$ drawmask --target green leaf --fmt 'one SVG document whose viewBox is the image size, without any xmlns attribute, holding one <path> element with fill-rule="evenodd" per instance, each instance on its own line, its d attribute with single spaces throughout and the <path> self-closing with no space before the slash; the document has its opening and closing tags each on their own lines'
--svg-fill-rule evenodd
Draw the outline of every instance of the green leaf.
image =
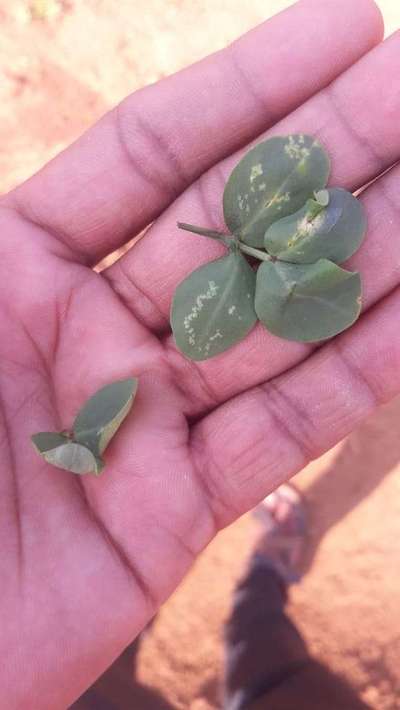
<svg viewBox="0 0 400 710">
<path fill-rule="evenodd" d="M 283 261 L 300 264 L 313 263 L 322 258 L 328 259 L 337 263 L 341 263 L 350 257 L 359 247 L 364 237 L 366 230 L 366 217 L 361 203 L 349 192 L 340 188 L 332 188 L 326 191 L 329 195 L 329 202 L 326 207 L 319 201 L 311 199 L 297 212 L 276 222 L 266 231 L 264 245 L 268 253 Z"/>
<path fill-rule="evenodd" d="M 232 252 L 228 256 L 218 259 L 199 268 L 192 273 L 178 286 L 174 296 L 171 312 L 171 324 L 177 346 L 185 355 L 194 360 L 204 360 L 221 353 L 245 337 L 255 324 L 257 319 L 254 309 L 255 273 L 240 253 Z"/>
<path fill-rule="evenodd" d="M 48 432 L 43 432 L 32 436 L 32 442 L 37 452 L 44 458 L 46 462 L 57 467 L 77 474 L 94 473 L 97 475 L 102 471 L 104 465 L 100 458 L 97 458 L 88 448 L 69 439 L 61 434 Z"/>
<path fill-rule="evenodd" d="M 313 137 L 302 134 L 295 134 L 284 137 L 274 137 L 257 145 L 247 153 L 235 168 L 229 178 L 224 191 L 223 202 L 225 221 L 231 232 L 239 236 L 242 241 L 250 246 L 263 247 L 265 230 L 275 221 L 298 210 L 315 191 L 325 187 L 328 178 L 330 167 L 329 157 L 321 146 Z"/>
<path fill-rule="evenodd" d="M 319 341 L 333 336 L 347 328 L 358 318 L 361 307 L 361 283 L 359 274 L 347 271 L 325 259 L 321 259 L 314 265 L 296 265 L 279 262 L 265 262 L 258 268 L 256 289 L 255 308 L 260 321 L 274 334 L 286 339 L 307 342 Z"/>
<path fill-rule="evenodd" d="M 95 456 L 101 456 L 112 438 L 130 411 L 137 391 L 138 381 L 135 377 L 107 385 L 99 390 L 95 395 L 90 398 L 79 412 L 73 424 L 74 441 L 83 444 L 91 450 Z"/>
<path fill-rule="evenodd" d="M 70 438 L 62 433 L 50 432 L 42 432 L 37 434 L 36 434 L 31 437 L 34 447 L 39 454 L 49 451 L 68 442 Z"/>
</svg>

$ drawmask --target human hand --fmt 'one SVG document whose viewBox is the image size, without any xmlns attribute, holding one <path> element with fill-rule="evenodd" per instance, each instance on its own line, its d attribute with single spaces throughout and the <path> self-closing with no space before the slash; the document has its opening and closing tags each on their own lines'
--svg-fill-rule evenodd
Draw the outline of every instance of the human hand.
<svg viewBox="0 0 400 710">
<path fill-rule="evenodd" d="M 356 190 L 399 159 L 398 36 L 389 40 L 335 79 L 381 39 L 381 21 L 372 0 L 304 0 L 224 51 L 169 79 L 134 94 L 40 173 L 1 201 L 0 308 L 1 312 L 0 375 L 1 537 L 1 605 L 2 697 L 6 708 L 54 709 L 68 707 L 141 630 L 218 529 L 234 520 L 311 459 L 341 439 L 381 402 L 400 392 L 400 344 L 396 327 L 400 256 L 398 204 L 399 169 L 393 169 L 369 188 L 362 197 L 369 219 L 369 232 L 362 248 L 350 262 L 363 276 L 366 313 L 351 330 L 317 350 L 275 338 L 259 325 L 242 343 L 220 357 L 195 365 L 174 349 L 167 317 L 175 285 L 195 267 L 221 254 L 219 245 L 178 231 L 177 218 L 223 229 L 220 207 L 224 179 L 238 159 L 234 152 L 272 127 L 274 135 L 303 130 L 318 137 L 333 157 L 332 183 Z M 106 452 L 107 467 L 101 478 L 74 476 L 48 466 L 34 453 L 29 440 L 33 432 L 67 428 L 84 400 L 105 383 L 135 374 L 140 379 L 134 410 Z M 90 266 L 154 221 L 146 235 L 122 259 L 99 276 Z"/>
</svg>

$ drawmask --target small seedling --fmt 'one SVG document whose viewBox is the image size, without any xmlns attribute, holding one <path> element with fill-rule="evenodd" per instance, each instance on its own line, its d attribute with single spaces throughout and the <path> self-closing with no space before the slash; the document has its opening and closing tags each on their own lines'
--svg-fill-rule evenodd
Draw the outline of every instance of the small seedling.
<svg viewBox="0 0 400 710">
<path fill-rule="evenodd" d="M 130 411 L 136 394 L 138 383 L 136 377 L 106 385 L 87 401 L 78 414 L 73 424 L 72 432 L 42 432 L 32 436 L 32 440 L 35 450 L 50 464 L 77 474 L 92 473 L 99 476 L 104 467 L 102 455 L 113 437 Z"/>
<path fill-rule="evenodd" d="M 176 289 L 171 310 L 171 323 L 177 347 L 192 360 L 204 360 L 223 352 L 246 336 L 259 319 L 271 333 L 286 339 L 307 342 L 315 342 L 329 338 L 348 328 L 358 318 L 361 308 L 361 281 L 358 272 L 350 272 L 338 266 L 359 248 L 366 232 L 366 219 L 361 203 L 349 192 L 341 188 L 326 188 L 330 170 L 329 156 L 313 137 L 302 134 L 275 137 L 261 143 L 249 151 L 231 173 L 222 196 L 225 221 L 230 233 L 226 234 L 184 223 L 177 223 L 180 228 L 223 242 L 229 254 L 193 271 Z M 257 270 L 248 262 L 246 256 L 262 263 Z"/>
</svg>

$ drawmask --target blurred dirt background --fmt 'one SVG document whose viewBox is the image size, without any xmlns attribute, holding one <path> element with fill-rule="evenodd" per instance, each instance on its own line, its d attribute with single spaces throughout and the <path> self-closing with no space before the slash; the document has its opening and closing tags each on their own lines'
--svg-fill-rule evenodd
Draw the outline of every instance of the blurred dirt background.
<svg viewBox="0 0 400 710">
<path fill-rule="evenodd" d="M 223 46 L 248 29 L 292 3 L 283 0 L 125 0 L 0 0 L 0 191 L 4 191 L 21 181 L 63 148 L 111 106 L 129 92 L 174 71 Z M 383 409 L 343 443 L 296 477 L 310 504 L 312 552 L 308 574 L 292 593 L 290 611 L 315 655 L 338 673 L 342 673 L 371 707 L 377 710 L 400 709 L 400 589 L 399 560 L 400 521 L 400 400 Z M 249 515 L 223 532 L 203 554 L 194 569 L 160 613 L 140 652 L 139 680 L 155 687 L 179 710 L 213 710 L 219 707 L 219 687 L 222 665 L 222 627 L 230 606 L 231 594 L 258 533 L 257 522 Z M 381 0 L 388 34 L 400 25 L 400 0 Z"/>
</svg>

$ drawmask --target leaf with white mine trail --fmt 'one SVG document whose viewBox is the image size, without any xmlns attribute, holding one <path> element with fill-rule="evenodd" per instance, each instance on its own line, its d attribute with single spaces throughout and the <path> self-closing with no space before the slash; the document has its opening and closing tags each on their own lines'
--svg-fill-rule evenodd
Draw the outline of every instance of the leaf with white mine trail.
<svg viewBox="0 0 400 710">
<path fill-rule="evenodd" d="M 227 227 L 246 244 L 255 247 L 263 247 L 265 232 L 275 221 L 300 209 L 313 193 L 325 187 L 328 179 L 330 168 L 329 156 L 318 142 L 313 137 L 303 134 L 294 134 L 283 137 L 273 137 L 257 145 L 245 155 L 232 172 L 225 187 L 223 198 L 224 217 Z"/>
<path fill-rule="evenodd" d="M 346 329 L 358 318 L 361 308 L 361 283 L 359 274 L 347 271 L 325 259 L 321 259 L 317 263 L 309 265 L 298 265 L 281 262 L 265 262 L 258 268 L 256 290 L 255 307 L 258 317 L 270 332 L 285 339 L 306 342 L 314 342 L 331 337 Z"/>
<path fill-rule="evenodd" d="M 205 360 L 221 353 L 244 338 L 256 323 L 257 317 L 254 308 L 255 272 L 240 253 L 232 252 L 226 256 L 205 265 L 192 272 L 178 287 L 175 293 L 171 310 L 171 324 L 177 347 L 192 360 Z"/>
<path fill-rule="evenodd" d="M 301 209 L 294 213 L 277 221 L 266 230 L 264 245 L 268 253 L 283 261 L 300 264 L 313 263 L 322 258 L 328 259 L 337 263 L 341 263 L 350 257 L 360 246 L 366 231 L 366 217 L 361 203 L 349 192 L 340 188 L 332 188 L 321 192 L 328 194 L 329 198 L 328 204 L 324 205 L 314 199 L 309 199 Z"/>
</svg>

